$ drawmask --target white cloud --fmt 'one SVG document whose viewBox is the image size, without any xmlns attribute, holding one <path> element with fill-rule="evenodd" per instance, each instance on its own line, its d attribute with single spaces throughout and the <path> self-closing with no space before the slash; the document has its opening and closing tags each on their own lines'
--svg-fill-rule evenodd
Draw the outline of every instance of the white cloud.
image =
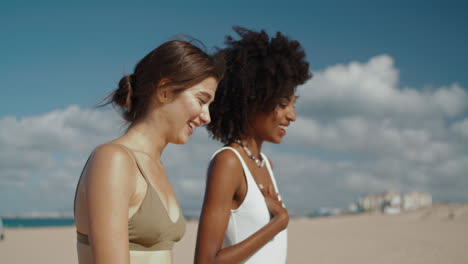
<svg viewBox="0 0 468 264">
<path fill-rule="evenodd" d="M 382 190 L 389 189 L 401 189 L 401 186 L 397 186 L 397 187 L 393 184 L 387 182 L 382 179 L 370 174 L 359 172 L 352 172 L 347 174 L 346 181 L 347 185 L 351 188 L 360 191 L 364 189 L 370 192 L 378 192 Z"/>
<path fill-rule="evenodd" d="M 46 151 L 56 151 L 79 152 L 88 150 L 103 140 L 119 134 L 122 132 L 118 123 L 118 117 L 111 111 L 106 111 L 85 109 L 81 109 L 77 106 L 72 105 L 65 109 L 53 111 L 42 115 L 29 117 L 18 119 L 15 117 L 5 117 L 0 120 L 0 146 L 3 149 L 12 149 Z"/>
<path fill-rule="evenodd" d="M 462 137 L 466 140 L 468 140 L 468 118 L 464 118 L 466 119 L 460 121 L 453 124 L 451 128 L 453 131 L 455 133 Z"/>
<path fill-rule="evenodd" d="M 71 208 L 74 190 L 79 174 L 89 152 L 97 145 L 104 142 L 121 133 L 121 125 L 117 115 L 110 110 L 101 110 L 81 109 L 77 106 L 70 106 L 65 109 L 53 111 L 42 115 L 19 118 L 8 116 L 0 119 L 0 191 L 0 200 L 11 200 L 15 202 L 5 204 L 6 208 L 0 208 L 0 212 L 11 212 L 17 210 L 29 210 L 48 206 L 43 204 L 50 197 L 50 208 Z M 66 197 L 68 199 L 58 199 L 54 196 Z M 15 190 L 11 189 L 16 186 Z"/>
<path fill-rule="evenodd" d="M 336 118 L 356 115 L 377 118 L 387 118 L 407 120 L 414 120 L 414 118 L 434 118 L 453 117 L 464 112 L 468 107 L 468 93 L 457 84 L 432 90 L 418 90 L 414 88 L 398 88 L 399 76 L 398 70 L 394 66 L 393 59 L 387 55 L 381 55 L 370 59 L 367 63 L 353 62 L 347 65 L 337 65 L 315 73 L 314 78 L 300 88 L 300 98 L 298 102 L 298 108 L 301 114 L 323 119 Z"/>
</svg>

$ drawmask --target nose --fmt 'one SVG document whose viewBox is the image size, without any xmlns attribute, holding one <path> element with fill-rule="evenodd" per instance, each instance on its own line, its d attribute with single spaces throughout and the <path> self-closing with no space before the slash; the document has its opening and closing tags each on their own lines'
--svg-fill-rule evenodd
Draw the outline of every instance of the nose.
<svg viewBox="0 0 468 264">
<path fill-rule="evenodd" d="M 211 121 L 210 114 L 208 109 L 204 109 L 200 115 L 201 122 L 206 125 L 207 123 L 208 125 Z"/>
<path fill-rule="evenodd" d="M 294 106 L 290 106 L 292 107 L 289 107 L 289 111 L 287 112 L 286 117 L 290 122 L 292 122 L 296 121 L 296 112 Z"/>
</svg>

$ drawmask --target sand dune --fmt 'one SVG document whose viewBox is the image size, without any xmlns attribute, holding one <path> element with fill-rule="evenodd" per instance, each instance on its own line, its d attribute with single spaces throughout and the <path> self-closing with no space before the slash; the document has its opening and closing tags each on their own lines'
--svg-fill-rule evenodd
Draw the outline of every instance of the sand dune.
<svg viewBox="0 0 468 264">
<path fill-rule="evenodd" d="M 301 219 L 294 219 L 290 222 L 289 231 L 288 263 L 322 263 L 357 263 L 361 264 L 372 263 L 386 264 L 386 263 L 463 264 L 468 262 L 468 205 L 439 204 L 432 207 L 413 211 L 405 212 L 398 215 L 384 215 L 377 213 L 368 213 L 327 218 Z M 33 263 L 45 263 L 49 264 L 62 263 L 76 263 L 75 240 L 75 232 L 74 227 L 57 228 L 7 229 L 5 241 L 0 242 L 0 263 L 10 264 Z M 192 263 L 194 250 L 197 224 L 196 220 L 188 223 L 186 236 L 175 248 L 175 264 Z"/>
</svg>

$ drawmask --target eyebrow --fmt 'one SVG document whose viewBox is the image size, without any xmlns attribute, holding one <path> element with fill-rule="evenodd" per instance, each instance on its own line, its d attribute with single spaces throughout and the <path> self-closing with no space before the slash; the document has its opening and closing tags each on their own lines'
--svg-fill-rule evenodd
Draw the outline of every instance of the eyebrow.
<svg viewBox="0 0 468 264">
<path fill-rule="evenodd" d="M 283 97 L 283 99 L 288 100 L 286 101 L 291 102 L 296 103 L 299 97 L 300 96 L 294 95 L 290 97 Z"/>
<path fill-rule="evenodd" d="M 209 100 L 211 100 L 212 97 L 211 94 L 208 93 L 203 91 L 201 91 L 198 93 L 204 96 Z"/>
</svg>

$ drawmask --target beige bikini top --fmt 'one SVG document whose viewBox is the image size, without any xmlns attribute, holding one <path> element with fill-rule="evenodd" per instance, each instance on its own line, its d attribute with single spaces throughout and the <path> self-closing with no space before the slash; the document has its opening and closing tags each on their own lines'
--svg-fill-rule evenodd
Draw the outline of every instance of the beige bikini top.
<svg viewBox="0 0 468 264">
<path fill-rule="evenodd" d="M 145 175 L 143 170 L 135 156 L 131 150 L 120 144 L 116 144 L 123 147 L 129 151 L 133 157 L 137 165 L 147 184 L 147 192 L 140 206 L 135 214 L 128 220 L 128 231 L 130 250 L 145 251 L 171 250 L 175 241 L 179 241 L 185 233 L 185 226 L 186 222 L 180 207 L 179 208 L 179 219 L 174 223 L 169 216 L 157 192 L 152 186 Z M 77 238 L 79 242 L 89 245 L 88 236 L 77 231 Z"/>
</svg>

